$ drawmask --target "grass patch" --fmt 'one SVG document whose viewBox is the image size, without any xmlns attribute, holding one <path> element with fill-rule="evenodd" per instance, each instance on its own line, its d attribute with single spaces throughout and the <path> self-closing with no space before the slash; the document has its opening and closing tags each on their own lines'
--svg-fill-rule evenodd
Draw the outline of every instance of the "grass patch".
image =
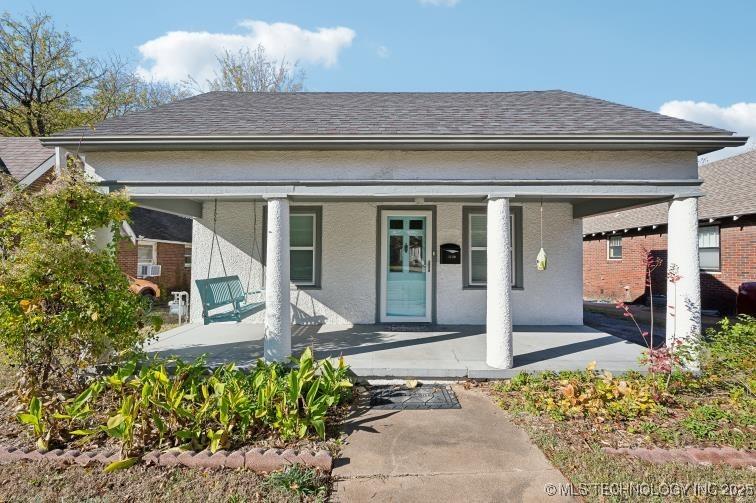
<svg viewBox="0 0 756 503">
<path fill-rule="evenodd" d="M 574 438 L 567 426 L 563 424 L 553 429 L 544 429 L 544 425 L 529 424 L 525 427 L 532 439 L 551 461 L 573 484 L 575 493 L 580 495 L 587 501 L 702 501 L 709 500 L 752 501 L 754 488 L 754 471 L 722 466 L 708 467 L 674 463 L 654 464 L 632 458 L 612 456 L 602 452 L 599 445 Z M 658 494 L 632 494 L 632 491 L 645 491 L 649 488 Z M 743 491 L 741 497 L 729 497 L 731 492 Z M 679 494 L 661 494 L 664 490 L 675 491 Z"/>
</svg>

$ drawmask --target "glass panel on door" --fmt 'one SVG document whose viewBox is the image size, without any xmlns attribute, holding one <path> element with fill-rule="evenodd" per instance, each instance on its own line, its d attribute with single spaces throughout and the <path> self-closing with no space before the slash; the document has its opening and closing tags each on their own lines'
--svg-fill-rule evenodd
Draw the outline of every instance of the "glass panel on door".
<svg viewBox="0 0 756 503">
<path fill-rule="evenodd" d="M 388 254 L 387 261 L 388 267 L 386 272 L 386 315 L 393 317 L 425 317 L 427 307 L 426 296 L 427 292 L 426 283 L 428 279 L 427 264 L 427 254 L 426 217 L 413 217 L 389 216 L 387 230 Z"/>
</svg>

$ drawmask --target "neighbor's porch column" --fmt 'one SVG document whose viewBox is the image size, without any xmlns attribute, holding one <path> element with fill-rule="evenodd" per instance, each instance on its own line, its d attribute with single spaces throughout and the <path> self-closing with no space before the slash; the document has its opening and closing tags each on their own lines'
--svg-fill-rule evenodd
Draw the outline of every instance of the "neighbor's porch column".
<svg viewBox="0 0 756 503">
<path fill-rule="evenodd" d="M 513 334 L 511 300 L 511 285 L 512 281 L 511 270 L 510 216 L 509 201 L 507 197 L 498 197 L 492 196 L 488 198 L 487 213 L 487 279 L 486 344 L 486 363 L 490 366 L 496 368 L 511 368 L 513 364 Z"/>
<path fill-rule="evenodd" d="M 668 211 L 667 307 L 666 326 L 667 346 L 675 339 L 682 339 L 699 336 L 701 329 L 701 310 L 700 277 L 698 246 L 698 223 L 697 198 L 693 197 L 675 199 L 671 202 Z"/>
<path fill-rule="evenodd" d="M 286 196 L 274 196 L 267 198 L 267 229 L 266 252 L 265 287 L 265 325 L 264 356 L 266 361 L 285 361 L 291 354 L 290 298 L 289 225 L 289 203 Z"/>
</svg>

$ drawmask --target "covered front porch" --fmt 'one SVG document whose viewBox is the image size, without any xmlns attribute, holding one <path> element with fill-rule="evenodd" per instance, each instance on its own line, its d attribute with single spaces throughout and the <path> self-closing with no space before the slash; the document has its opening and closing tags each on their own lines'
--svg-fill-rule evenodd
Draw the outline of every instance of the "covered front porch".
<svg viewBox="0 0 756 503">
<path fill-rule="evenodd" d="M 515 326 L 513 333 L 514 350 L 513 367 L 509 369 L 497 369 L 486 364 L 486 334 L 484 325 L 407 325 L 373 324 L 369 325 L 301 325 L 292 327 L 292 353 L 296 355 L 310 345 L 318 358 L 342 356 L 358 378 L 414 377 L 443 379 L 476 378 L 503 378 L 512 376 L 521 371 L 539 371 L 582 370 L 591 361 L 597 361 L 597 367 L 616 372 L 639 370 L 638 360 L 643 347 L 585 326 Z M 252 366 L 264 353 L 264 325 L 245 323 L 221 323 L 210 325 L 189 324 L 162 333 L 145 350 L 164 356 L 175 355 L 187 360 L 207 354 L 208 365 L 214 366 L 229 362 L 242 366 Z"/>
<path fill-rule="evenodd" d="M 575 151 L 544 152 L 430 151 L 262 151 L 226 152 L 181 150 L 174 152 L 111 153 L 91 151 L 86 162 L 96 165 L 104 187 L 125 188 L 140 206 L 193 217 L 191 323 L 211 323 L 166 334 L 151 349 L 182 350 L 243 363 L 256 360 L 283 361 L 310 342 L 324 356 L 344 353 L 357 373 L 377 376 L 444 372 L 449 376 L 481 376 L 495 368 L 505 375 L 521 370 L 581 369 L 592 359 L 613 370 L 635 369 L 639 346 L 625 353 L 628 344 L 582 327 L 582 217 L 661 202 L 669 203 L 669 245 L 667 266 L 677 279 L 667 316 L 677 338 L 699 333 L 700 295 L 698 289 L 697 198 L 700 194 L 695 152 Z M 220 325 L 215 315 L 231 312 L 239 325 Z M 234 287 L 199 289 L 213 279 Z M 515 327 L 537 326 L 536 332 Z M 232 291 L 242 295 L 231 303 Z"/>
</svg>

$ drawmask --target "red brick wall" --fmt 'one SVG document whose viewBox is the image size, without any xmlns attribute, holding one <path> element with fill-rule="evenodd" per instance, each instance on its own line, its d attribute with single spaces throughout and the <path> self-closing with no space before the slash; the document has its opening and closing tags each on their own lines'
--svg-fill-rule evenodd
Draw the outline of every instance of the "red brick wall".
<svg viewBox="0 0 756 503">
<path fill-rule="evenodd" d="M 622 233 L 623 255 L 622 260 L 607 260 L 607 236 L 587 236 L 584 240 L 583 266 L 584 274 L 584 298 L 591 300 L 609 300 L 644 301 L 646 292 L 645 281 L 645 255 L 647 250 L 664 260 L 663 264 L 654 274 L 653 282 L 654 294 L 664 294 L 666 290 L 666 249 L 667 245 L 666 226 L 661 226 L 654 231 Z M 725 220 L 720 224 L 720 250 L 721 270 L 717 272 L 701 272 L 702 304 L 704 309 L 715 309 L 727 313 L 734 311 L 737 288 L 744 281 L 756 281 L 756 216 L 746 216 L 737 221 Z"/>
<path fill-rule="evenodd" d="M 157 262 L 161 266 L 161 277 L 151 280 L 157 282 L 164 292 L 164 296 L 170 295 L 171 291 L 183 290 L 188 291 L 190 279 L 190 270 L 184 267 L 185 260 L 184 256 L 186 247 L 182 244 L 168 243 L 157 243 Z"/>
<path fill-rule="evenodd" d="M 609 260 L 607 250 L 608 235 L 594 238 L 587 237 L 584 241 L 583 268 L 584 272 L 584 298 L 592 300 L 603 300 L 642 301 L 646 293 L 645 276 L 645 254 L 649 252 L 666 260 L 666 249 L 667 245 L 666 234 L 640 234 L 622 233 L 622 259 L 616 260 Z M 656 290 L 656 280 L 653 288 Z"/>
<path fill-rule="evenodd" d="M 116 253 L 116 259 L 119 266 L 124 273 L 132 277 L 136 277 L 137 271 L 137 249 L 135 245 L 133 245 L 129 239 L 121 239 L 118 243 Z"/>
<path fill-rule="evenodd" d="M 157 264 L 161 265 L 161 276 L 144 278 L 157 283 L 161 290 L 163 298 L 170 299 L 170 292 L 180 290 L 189 291 L 191 276 L 191 269 L 184 267 L 184 258 L 185 246 L 181 244 L 158 242 L 157 247 Z M 119 241 L 116 258 L 121 270 L 125 273 L 135 277 L 137 273 L 137 247 L 127 239 Z"/>
</svg>

